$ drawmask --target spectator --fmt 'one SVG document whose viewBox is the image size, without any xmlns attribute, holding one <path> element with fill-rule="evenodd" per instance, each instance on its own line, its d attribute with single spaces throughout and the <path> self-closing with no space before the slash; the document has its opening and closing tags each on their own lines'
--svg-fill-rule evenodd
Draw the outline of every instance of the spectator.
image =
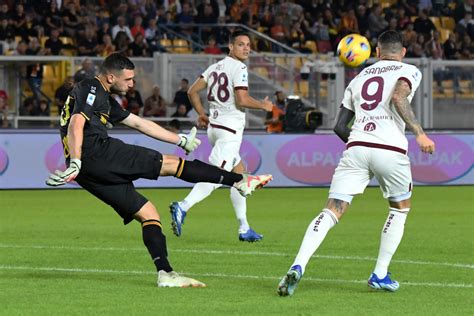
<svg viewBox="0 0 474 316">
<path fill-rule="evenodd" d="M 143 116 L 148 117 L 165 117 L 166 115 L 166 103 L 164 99 L 160 94 L 160 87 L 156 85 L 153 88 L 153 95 L 152 95 L 145 100 L 144 111 Z"/>
<path fill-rule="evenodd" d="M 116 48 L 112 41 L 111 36 L 108 34 L 104 34 L 102 40 L 102 45 L 101 43 L 98 47 L 98 55 L 103 57 L 107 57 L 108 56 L 112 53 L 116 51 Z"/>
<path fill-rule="evenodd" d="M 427 10 L 421 10 L 418 17 L 415 21 L 414 24 L 414 30 L 419 34 L 423 34 L 426 38 L 430 38 L 432 32 L 436 31 L 436 28 L 432 21 L 429 19 Z"/>
<path fill-rule="evenodd" d="M 10 127 L 10 124 L 8 120 L 8 112 L 9 108 L 8 99 L 8 95 L 5 90 L 0 90 L 0 110 L 1 120 L 0 127 L 2 128 L 6 128 Z"/>
<path fill-rule="evenodd" d="M 133 37 L 136 38 L 137 34 L 141 34 L 144 38 L 145 36 L 145 30 L 142 24 L 143 23 L 143 19 L 142 17 L 138 15 L 139 16 L 135 16 L 134 20 L 134 24 L 130 30 Z"/>
<path fill-rule="evenodd" d="M 364 5 L 359 5 L 357 8 L 357 18 L 359 30 L 361 34 L 365 34 L 365 33 L 369 28 L 369 12 L 367 11 L 367 7 Z"/>
<path fill-rule="evenodd" d="M 130 28 L 126 24 L 126 20 L 124 16 L 119 16 L 117 19 L 117 23 L 116 25 L 112 27 L 112 39 L 115 40 L 119 32 L 124 32 L 127 36 L 129 41 L 132 42 L 133 42 L 134 39 L 131 33 L 131 32 Z"/>
<path fill-rule="evenodd" d="M 33 110 L 32 114 L 35 116 L 44 117 L 48 117 L 50 116 L 50 112 L 49 105 L 47 100 L 41 99 L 38 104 Z M 36 127 L 37 126 L 50 126 L 51 124 L 52 123 L 48 120 L 44 120 L 46 121 L 39 121 L 35 122 Z"/>
<path fill-rule="evenodd" d="M 177 119 L 172 119 L 168 124 L 167 129 L 175 133 L 180 133 L 181 131 L 181 124 L 179 120 Z"/>
<path fill-rule="evenodd" d="M 289 36 L 289 29 L 285 29 L 283 25 L 283 20 L 282 16 L 276 16 L 275 19 L 274 25 L 271 27 L 270 32 L 270 36 L 277 41 L 286 44 L 287 40 Z M 280 52 L 279 46 L 273 45 L 273 52 Z"/>
<path fill-rule="evenodd" d="M 171 116 L 171 117 L 178 118 L 187 118 L 187 109 L 185 104 L 179 104 L 176 108 L 175 114 L 174 112 Z"/>
<path fill-rule="evenodd" d="M 417 33 L 414 31 L 414 27 L 413 23 L 408 23 L 406 26 L 405 30 L 402 31 L 402 35 L 403 45 L 406 47 L 411 43 L 415 42 L 417 37 Z"/>
<path fill-rule="evenodd" d="M 14 43 L 14 39 L 15 35 L 13 27 L 9 25 L 8 20 L 8 19 L 1 17 L 0 18 L 0 54 L 6 54 L 4 53 L 12 48 L 10 43 Z"/>
<path fill-rule="evenodd" d="M 267 127 L 266 129 L 268 133 L 282 133 L 284 129 L 284 123 L 283 125 L 284 118 L 286 111 L 286 96 L 282 91 L 278 91 L 275 93 L 276 99 L 271 112 L 268 112 L 266 117 L 265 124 Z"/>
<path fill-rule="evenodd" d="M 136 115 L 140 115 L 140 112 L 144 113 L 143 112 L 144 105 L 142 99 L 141 95 L 137 89 L 136 91 L 136 86 L 134 81 L 134 85 L 127 91 L 126 96 L 128 103 L 127 109 L 131 112 Z"/>
<path fill-rule="evenodd" d="M 99 44 L 104 44 L 104 35 L 109 35 L 111 38 L 112 40 L 112 34 L 110 26 L 111 25 L 107 22 L 103 22 L 100 28 L 97 33 L 97 39 Z"/>
<path fill-rule="evenodd" d="M 128 51 L 129 39 L 125 32 L 119 31 L 121 32 L 118 32 L 113 43 L 114 43 L 117 52 L 120 52 L 127 55 Z"/>
<path fill-rule="evenodd" d="M 77 31 L 81 24 L 81 20 L 76 10 L 76 5 L 72 2 L 71 2 L 67 4 L 65 9 L 62 13 L 62 20 L 64 28 L 64 31 L 66 35 L 72 38 L 75 38 Z"/>
<path fill-rule="evenodd" d="M 339 35 L 342 37 L 348 34 L 353 33 L 359 33 L 359 30 L 358 21 L 353 8 L 349 8 L 343 15 L 340 22 L 339 29 Z"/>
<path fill-rule="evenodd" d="M 72 89 L 74 85 L 74 81 L 72 76 L 67 76 L 69 77 L 66 77 L 63 83 L 55 92 L 55 102 L 58 108 L 58 113 L 62 113 L 61 112 L 68 97 L 69 93 Z"/>
<path fill-rule="evenodd" d="M 406 12 L 404 7 L 399 7 L 397 11 L 396 17 L 398 26 L 398 30 L 404 30 L 409 23 L 411 23 L 410 17 L 406 16 Z"/>
<path fill-rule="evenodd" d="M 99 49 L 98 44 L 96 37 L 96 33 L 94 31 L 91 26 L 86 26 L 84 34 L 84 36 L 79 38 L 77 41 L 78 45 L 78 56 L 96 56 Z"/>
<path fill-rule="evenodd" d="M 377 37 L 381 33 L 388 27 L 388 23 L 384 18 L 382 14 L 382 8 L 380 4 L 377 4 L 372 7 L 372 11 L 369 15 L 368 21 L 369 25 L 369 29 L 372 37 Z"/>
<path fill-rule="evenodd" d="M 176 108 L 179 104 L 185 104 L 186 106 L 187 111 L 186 113 L 188 114 L 190 110 L 194 109 L 193 108 L 191 103 L 187 94 L 187 92 L 189 88 L 189 83 L 188 79 L 184 78 L 183 78 L 180 83 L 180 87 L 178 91 L 175 92 L 175 95 L 173 100 L 173 104 Z"/>
<path fill-rule="evenodd" d="M 60 34 L 61 33 L 63 29 L 63 25 L 61 15 L 56 1 L 51 1 L 49 6 L 43 11 L 44 22 L 45 26 L 45 33 L 51 35 L 51 30 L 56 29 L 60 30 Z"/>
<path fill-rule="evenodd" d="M 97 72 L 96 68 L 91 59 L 87 58 L 85 58 L 82 62 L 82 68 L 77 71 L 74 75 L 74 82 L 77 83 L 87 78 L 87 79 L 91 79 L 95 77 Z"/>
<path fill-rule="evenodd" d="M 50 33 L 50 37 L 46 40 L 45 45 L 45 55 L 61 55 L 64 47 L 64 45 L 60 39 L 59 38 L 60 33 L 59 29 L 55 28 L 56 29 L 52 29 Z"/>
<path fill-rule="evenodd" d="M 137 33 L 135 38 L 133 42 L 128 45 L 128 56 L 135 57 L 145 57 L 149 55 L 148 52 L 148 48 L 147 44 L 144 39 L 143 35 L 141 33 Z"/>
<path fill-rule="evenodd" d="M 208 40 L 208 45 L 205 47 L 204 52 L 206 54 L 212 54 L 217 55 L 222 54 L 222 53 L 221 49 L 217 46 L 216 40 L 212 35 Z"/>
<path fill-rule="evenodd" d="M 33 63 L 27 65 L 26 70 L 26 78 L 32 92 L 35 98 L 39 101 L 42 93 L 41 90 L 43 75 L 43 64 L 39 63 Z M 44 55 L 44 51 L 40 46 L 37 38 L 35 37 L 30 38 L 30 42 L 26 51 L 26 55 Z"/>
</svg>

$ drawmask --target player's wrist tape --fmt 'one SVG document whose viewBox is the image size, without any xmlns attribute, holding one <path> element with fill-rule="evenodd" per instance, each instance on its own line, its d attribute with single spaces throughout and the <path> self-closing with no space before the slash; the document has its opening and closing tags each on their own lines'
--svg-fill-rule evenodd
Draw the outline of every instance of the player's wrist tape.
<svg viewBox="0 0 474 316">
<path fill-rule="evenodd" d="M 70 162 L 70 166 L 71 168 L 73 164 L 76 165 L 77 169 L 79 169 L 80 171 L 82 163 L 80 159 L 74 158 L 75 159 L 71 159 Z"/>
<path fill-rule="evenodd" d="M 187 142 L 187 138 L 186 136 L 182 134 L 178 134 L 179 138 L 179 140 L 176 145 L 180 147 L 184 148 L 184 146 L 185 146 Z"/>
</svg>

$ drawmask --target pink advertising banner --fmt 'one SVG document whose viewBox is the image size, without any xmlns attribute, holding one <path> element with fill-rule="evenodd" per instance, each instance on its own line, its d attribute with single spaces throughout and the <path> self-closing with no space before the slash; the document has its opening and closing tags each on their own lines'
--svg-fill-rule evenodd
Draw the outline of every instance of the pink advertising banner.
<svg viewBox="0 0 474 316">
<path fill-rule="evenodd" d="M 329 186 L 332 175 L 345 148 L 344 144 L 335 136 L 331 134 L 301 135 L 282 135 L 248 134 L 244 138 L 241 148 L 241 155 L 250 173 L 273 173 L 274 179 L 269 186 L 278 187 Z M 48 174 L 57 169 L 65 169 L 61 144 L 57 133 L 4 133 L 0 134 L 0 189 L 27 188 L 47 188 L 44 182 Z M 436 143 L 437 152 L 432 155 L 425 154 L 420 151 L 413 137 L 409 136 L 409 155 L 411 162 L 414 185 L 474 185 L 473 163 L 474 159 L 474 133 L 431 133 L 431 137 Z M 176 154 L 189 159 L 207 160 L 212 149 L 205 134 L 200 134 L 201 146 L 192 154 L 185 156 L 182 150 L 173 145 L 163 143 L 135 133 L 116 133 L 111 136 L 119 138 L 128 143 L 156 149 L 162 153 Z M 144 180 L 136 180 L 137 187 L 188 187 L 193 185 L 171 177 L 162 177 L 158 181 Z M 77 187 L 74 183 L 64 187 L 72 188 Z M 378 185 L 374 179 L 370 185 Z"/>
</svg>

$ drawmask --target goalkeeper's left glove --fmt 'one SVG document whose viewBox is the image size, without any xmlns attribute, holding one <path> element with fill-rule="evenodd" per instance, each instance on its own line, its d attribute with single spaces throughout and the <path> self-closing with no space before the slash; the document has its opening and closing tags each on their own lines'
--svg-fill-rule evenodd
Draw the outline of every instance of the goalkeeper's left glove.
<svg viewBox="0 0 474 316">
<path fill-rule="evenodd" d="M 81 168 L 81 160 L 79 159 L 71 159 L 69 166 L 65 171 L 56 170 L 54 174 L 50 174 L 47 180 L 46 179 L 46 184 L 50 186 L 58 186 L 63 185 L 75 179 L 79 173 Z"/>
<path fill-rule="evenodd" d="M 197 131 L 196 127 L 193 127 L 190 131 L 190 133 L 186 135 L 184 134 L 177 134 L 180 138 L 178 143 L 177 144 L 177 145 L 185 150 L 186 154 L 188 154 L 193 151 L 199 146 L 201 142 L 196 136 Z"/>
</svg>

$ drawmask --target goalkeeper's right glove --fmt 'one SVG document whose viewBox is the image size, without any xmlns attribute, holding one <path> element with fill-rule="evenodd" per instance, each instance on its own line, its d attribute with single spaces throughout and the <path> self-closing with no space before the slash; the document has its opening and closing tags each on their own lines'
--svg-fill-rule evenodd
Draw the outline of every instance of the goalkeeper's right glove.
<svg viewBox="0 0 474 316">
<path fill-rule="evenodd" d="M 50 174 L 47 180 L 46 179 L 46 184 L 50 186 L 58 186 L 63 185 L 75 179 L 79 173 L 81 168 L 81 160 L 79 159 L 71 159 L 69 166 L 65 171 L 56 170 L 54 174 Z"/>
<path fill-rule="evenodd" d="M 186 135 L 184 134 L 177 134 L 180 138 L 178 143 L 177 144 L 177 145 L 185 150 L 186 154 L 188 154 L 193 151 L 199 146 L 201 142 L 196 136 L 197 131 L 196 127 L 193 127 L 190 131 L 190 133 Z"/>
</svg>

